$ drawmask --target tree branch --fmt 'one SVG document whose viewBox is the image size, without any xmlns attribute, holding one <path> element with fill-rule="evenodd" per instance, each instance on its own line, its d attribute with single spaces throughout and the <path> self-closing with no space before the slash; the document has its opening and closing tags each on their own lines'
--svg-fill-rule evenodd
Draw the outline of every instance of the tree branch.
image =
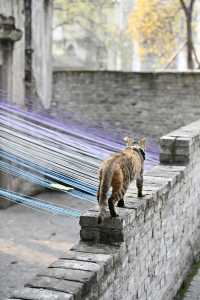
<svg viewBox="0 0 200 300">
<path fill-rule="evenodd" d="M 184 11 L 186 16 L 188 15 L 188 7 L 187 7 L 185 2 L 183 1 L 185 0 L 179 0 L 182 7 Z M 192 1 L 193 1 L 194 0 L 192 0 Z"/>
<path fill-rule="evenodd" d="M 187 42 L 185 41 L 183 44 L 178 50 L 171 58 L 167 64 L 164 68 L 165 69 L 167 69 L 170 65 L 176 58 L 181 51 L 182 51 L 185 46 Z"/>
<path fill-rule="evenodd" d="M 191 0 L 190 5 L 190 10 L 191 14 L 193 10 L 193 7 L 195 3 L 196 0 Z"/>
<path fill-rule="evenodd" d="M 179 0 L 183 10 L 184 10 L 185 14 L 187 17 L 192 15 L 194 5 L 196 1 L 197 0 L 191 0 L 189 5 L 188 8 L 185 2 L 185 0 Z"/>
</svg>

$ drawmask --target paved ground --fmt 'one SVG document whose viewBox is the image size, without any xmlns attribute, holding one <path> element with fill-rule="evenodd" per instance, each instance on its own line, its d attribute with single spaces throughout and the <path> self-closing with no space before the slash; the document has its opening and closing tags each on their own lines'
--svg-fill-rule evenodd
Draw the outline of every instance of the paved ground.
<svg viewBox="0 0 200 300">
<path fill-rule="evenodd" d="M 11 294 L 14 289 L 22 287 L 25 283 L 43 268 L 47 266 L 54 261 L 79 240 L 79 219 L 60 216 L 55 216 L 35 211 L 18 205 L 14 205 L 5 210 L 0 210 L 0 300 L 4 300 Z M 45 192 L 37 197 L 39 198 L 46 199 L 55 203 L 68 205 L 72 207 L 77 208 L 84 211 L 91 207 L 91 203 L 75 199 L 71 197 L 66 197 L 66 194 Z"/>
<path fill-rule="evenodd" d="M 35 211 L 18 205 L 14 205 L 5 210 L 0 210 L 0 300 L 6 300 L 15 288 L 22 288 L 24 284 L 42 269 L 54 261 L 70 248 L 75 243 L 79 240 L 79 219 L 52 215 Z M 38 198 L 45 199 L 56 204 L 65 205 L 80 209 L 82 212 L 87 210 L 93 204 L 70 197 L 62 193 L 45 192 L 39 195 Z M 200 300 L 200 268 L 199 268 L 189 285 L 183 297 L 178 297 L 179 300 Z"/>
</svg>

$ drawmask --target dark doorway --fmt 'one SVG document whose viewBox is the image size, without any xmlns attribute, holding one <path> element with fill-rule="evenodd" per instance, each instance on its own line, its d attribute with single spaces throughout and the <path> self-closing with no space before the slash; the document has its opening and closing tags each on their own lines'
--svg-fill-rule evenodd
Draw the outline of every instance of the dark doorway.
<svg viewBox="0 0 200 300">
<path fill-rule="evenodd" d="M 2 71 L 2 67 L 0 64 L 0 94 L 1 96 L 1 92 L 3 88 L 2 83 L 2 76 L 3 78 Z"/>
<path fill-rule="evenodd" d="M 0 41 L 0 100 L 5 100 L 9 99 L 10 96 L 11 98 L 12 84 L 12 47 L 12 43 L 8 41 Z"/>
</svg>

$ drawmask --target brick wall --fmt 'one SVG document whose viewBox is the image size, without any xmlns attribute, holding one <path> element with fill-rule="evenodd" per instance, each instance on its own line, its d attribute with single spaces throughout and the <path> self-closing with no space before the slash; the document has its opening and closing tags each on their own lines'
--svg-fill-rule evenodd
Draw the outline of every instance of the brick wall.
<svg viewBox="0 0 200 300">
<path fill-rule="evenodd" d="M 99 126 L 108 129 L 113 128 L 117 131 L 124 134 L 135 132 L 154 137 L 159 137 L 171 131 L 196 120 L 200 118 L 200 73 L 189 73 L 137 73 L 115 72 L 60 71 L 58 70 L 54 72 L 53 99 L 50 109 L 52 115 L 56 116 L 60 119 L 72 118 L 79 122 L 83 120 L 91 126 Z"/>
<path fill-rule="evenodd" d="M 97 224 L 97 210 L 92 209 L 82 216 L 80 220 L 82 241 L 63 256 L 29 282 L 23 290 L 15 292 L 12 299 L 25 299 L 34 300 L 45 299 L 112 300 L 132 299 L 143 300 L 171 300 L 176 294 L 194 259 L 199 256 L 200 244 L 200 204 L 199 200 L 200 194 L 200 175 L 199 171 L 200 165 L 200 120 L 173 132 L 161 138 L 161 152 L 160 157 L 161 163 L 146 174 L 144 180 L 144 189 L 145 197 L 141 200 L 136 197 L 135 183 L 131 185 L 126 196 L 126 208 L 119 208 L 120 217 L 113 220 L 109 216 L 101 226 Z"/>
</svg>

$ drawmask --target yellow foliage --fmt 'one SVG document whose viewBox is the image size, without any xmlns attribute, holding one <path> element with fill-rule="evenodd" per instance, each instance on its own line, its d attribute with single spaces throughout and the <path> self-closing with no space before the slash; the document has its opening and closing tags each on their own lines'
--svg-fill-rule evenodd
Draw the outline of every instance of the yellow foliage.
<svg viewBox="0 0 200 300">
<path fill-rule="evenodd" d="M 132 37 L 134 42 L 138 43 L 139 51 L 140 55 L 143 57 L 147 55 L 153 55 L 161 58 L 163 62 L 167 60 L 173 53 L 176 47 L 179 40 L 177 37 L 177 34 L 180 30 L 181 25 L 180 24 L 183 13 L 181 9 L 179 0 L 137 0 L 136 4 L 132 12 L 129 17 L 128 26 L 128 30 Z"/>
</svg>

